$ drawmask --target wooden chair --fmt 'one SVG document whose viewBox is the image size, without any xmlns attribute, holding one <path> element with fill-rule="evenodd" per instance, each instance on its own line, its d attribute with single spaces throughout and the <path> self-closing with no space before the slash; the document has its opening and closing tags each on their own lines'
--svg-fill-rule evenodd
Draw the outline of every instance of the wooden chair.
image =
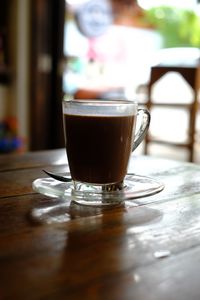
<svg viewBox="0 0 200 300">
<path fill-rule="evenodd" d="M 195 130 L 196 118 L 198 107 L 198 95 L 200 84 L 200 50 L 196 48 L 172 48 L 160 50 L 161 56 L 159 59 L 159 62 L 151 67 L 150 78 L 147 88 L 147 99 L 146 106 L 150 111 L 153 107 L 168 108 L 182 108 L 187 110 L 189 114 L 189 118 L 187 142 L 179 143 L 172 141 L 168 141 L 156 138 L 151 135 L 151 131 L 147 134 L 145 142 L 144 150 L 145 154 L 149 154 L 149 147 L 150 143 L 154 143 L 173 146 L 186 148 L 189 152 L 189 156 L 188 161 L 194 161 Z M 166 102 L 158 101 L 154 102 L 152 98 L 152 92 L 154 84 L 163 76 L 169 72 L 176 72 L 180 74 L 191 87 L 193 91 L 193 98 L 191 103 L 179 103 L 174 100 L 174 102 Z"/>
</svg>

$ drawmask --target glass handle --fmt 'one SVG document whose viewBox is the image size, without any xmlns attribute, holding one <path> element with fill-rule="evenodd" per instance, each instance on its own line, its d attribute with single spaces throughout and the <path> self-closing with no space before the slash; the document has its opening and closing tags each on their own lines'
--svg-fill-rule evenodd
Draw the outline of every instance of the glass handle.
<svg viewBox="0 0 200 300">
<path fill-rule="evenodd" d="M 146 109 L 138 109 L 138 115 L 142 114 L 142 117 L 141 124 L 135 136 L 135 139 L 134 139 L 132 151 L 134 151 L 140 144 L 143 140 L 148 130 L 150 123 L 151 117 L 149 111 Z"/>
</svg>

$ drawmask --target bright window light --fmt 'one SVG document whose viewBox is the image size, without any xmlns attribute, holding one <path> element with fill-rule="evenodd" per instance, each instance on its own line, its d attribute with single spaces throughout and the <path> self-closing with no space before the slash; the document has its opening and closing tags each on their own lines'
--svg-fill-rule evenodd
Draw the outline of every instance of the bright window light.
<svg viewBox="0 0 200 300">
<path fill-rule="evenodd" d="M 164 5 L 169 6 L 179 7 L 184 8 L 188 8 L 193 9 L 197 4 L 197 0 L 138 0 L 138 3 L 142 8 L 147 9 L 148 9 L 152 7 Z"/>
</svg>

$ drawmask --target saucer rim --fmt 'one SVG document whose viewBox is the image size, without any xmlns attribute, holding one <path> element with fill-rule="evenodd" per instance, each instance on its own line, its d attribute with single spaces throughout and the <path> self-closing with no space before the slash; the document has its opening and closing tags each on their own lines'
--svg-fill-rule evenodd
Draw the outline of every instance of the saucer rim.
<svg viewBox="0 0 200 300">
<path fill-rule="evenodd" d="M 118 201 L 123 202 L 121 201 L 132 200 L 137 199 L 154 195 L 162 191 L 165 187 L 164 183 L 153 178 L 148 176 L 134 174 L 132 173 L 126 175 L 124 180 L 126 184 L 129 188 L 129 190 L 118 191 L 115 193 L 112 192 L 112 196 L 114 195 Z M 78 201 L 85 198 L 76 198 L 74 194 L 69 193 L 70 185 L 72 185 L 72 181 L 66 182 L 61 182 L 52 178 L 48 177 L 39 178 L 35 179 L 32 183 L 32 187 L 34 191 L 43 195 L 47 196 L 51 198 L 57 198 L 61 199 L 65 201 L 69 200 L 70 201 Z M 145 189 L 141 189 L 135 192 L 133 190 L 133 186 L 127 183 L 128 182 L 134 183 L 134 178 L 136 179 L 145 180 L 149 181 L 149 184 L 155 184 L 151 188 Z M 97 197 L 103 194 L 97 194 L 93 193 L 94 197 L 91 198 L 87 201 L 98 201 Z M 48 187 L 43 184 L 44 185 L 40 184 L 46 181 L 50 181 L 53 186 Z M 71 173 L 63 173 L 67 176 Z M 61 191 L 57 193 L 56 191 Z M 132 188 L 131 190 L 130 192 L 130 188 Z"/>
</svg>

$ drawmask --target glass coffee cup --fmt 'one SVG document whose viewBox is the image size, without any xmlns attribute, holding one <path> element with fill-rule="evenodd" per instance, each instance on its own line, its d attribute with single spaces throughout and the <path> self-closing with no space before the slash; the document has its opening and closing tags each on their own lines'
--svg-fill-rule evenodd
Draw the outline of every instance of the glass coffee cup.
<svg viewBox="0 0 200 300">
<path fill-rule="evenodd" d="M 123 202 L 123 191 L 125 188 L 124 180 L 127 174 L 128 165 L 131 154 L 143 140 L 150 124 L 150 114 L 145 108 L 139 109 L 137 102 L 122 100 L 95 100 L 86 99 L 82 100 L 75 100 L 63 101 L 63 118 L 65 142 L 68 161 L 73 184 L 72 193 L 73 200 L 80 204 L 93 205 L 108 205 Z M 139 128 L 136 133 L 136 122 Z M 136 118 L 140 115 L 140 119 Z"/>
</svg>

